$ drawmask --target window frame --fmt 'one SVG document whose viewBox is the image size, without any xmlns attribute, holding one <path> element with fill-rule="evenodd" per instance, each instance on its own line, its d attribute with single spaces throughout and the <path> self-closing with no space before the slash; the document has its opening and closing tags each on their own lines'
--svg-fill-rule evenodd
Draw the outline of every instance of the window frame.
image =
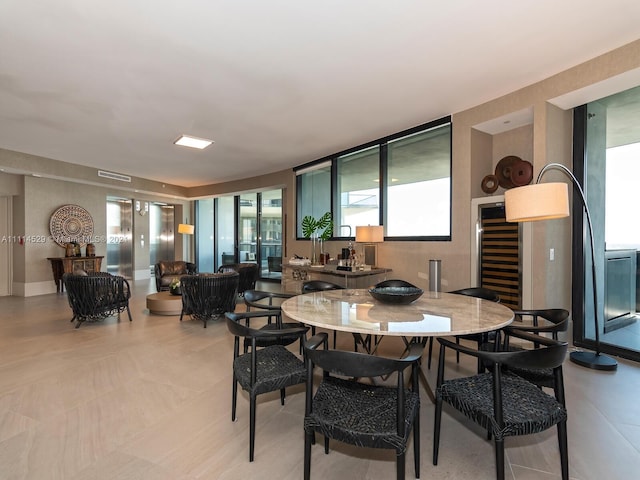
<svg viewBox="0 0 640 480">
<path fill-rule="evenodd" d="M 453 204 L 453 167 L 452 163 L 453 129 L 451 116 L 447 116 L 374 140 L 298 166 L 293 169 L 296 175 L 296 240 L 307 240 L 300 235 L 299 215 L 303 194 L 300 190 L 300 183 L 297 178 L 322 164 L 331 164 L 330 188 L 331 212 L 335 219 L 335 215 L 338 210 L 340 200 L 337 196 L 337 182 L 338 158 L 366 149 L 377 146 L 379 150 L 379 173 L 380 177 L 379 188 L 379 225 L 384 226 L 388 204 L 388 184 L 387 180 L 388 166 L 388 144 L 401 138 L 449 125 L 449 224 L 449 235 L 387 236 L 385 231 L 385 241 L 451 241 L 452 236 Z M 331 240 L 354 240 L 356 231 L 351 231 L 351 236 L 344 236 L 336 224 Z"/>
</svg>

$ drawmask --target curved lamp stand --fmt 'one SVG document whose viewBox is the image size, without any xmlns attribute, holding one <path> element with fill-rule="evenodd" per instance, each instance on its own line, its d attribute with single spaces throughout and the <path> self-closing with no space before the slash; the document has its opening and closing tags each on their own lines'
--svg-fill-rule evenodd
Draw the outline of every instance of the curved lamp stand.
<svg viewBox="0 0 640 480">
<path fill-rule="evenodd" d="M 595 263 L 595 247 L 591 217 L 584 193 L 578 181 L 571 171 L 564 165 L 556 163 L 550 163 L 543 167 L 538 176 L 535 184 L 511 189 L 505 192 L 505 208 L 507 221 L 516 222 L 535 221 L 565 217 L 569 216 L 568 197 L 567 185 L 563 183 L 540 183 L 541 178 L 546 171 L 553 169 L 562 171 L 569 177 L 580 194 L 581 200 L 586 214 L 591 251 L 592 286 L 593 290 L 595 336 L 595 352 L 581 351 L 575 351 L 570 353 L 570 360 L 579 365 L 598 370 L 614 370 L 618 367 L 616 360 L 612 358 L 601 354 L 600 349 L 599 318 L 597 304 L 596 268 Z"/>
</svg>

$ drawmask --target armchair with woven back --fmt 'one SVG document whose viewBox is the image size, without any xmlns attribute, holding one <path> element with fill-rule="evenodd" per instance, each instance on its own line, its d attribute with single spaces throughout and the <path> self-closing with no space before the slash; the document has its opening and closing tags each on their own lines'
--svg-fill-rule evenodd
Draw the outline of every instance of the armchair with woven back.
<svg viewBox="0 0 640 480">
<path fill-rule="evenodd" d="M 77 271 L 73 273 L 65 273 L 62 279 L 66 287 L 68 302 L 73 314 L 70 322 L 76 322 L 75 328 L 79 328 L 83 322 L 102 320 L 116 314 L 120 320 L 120 313 L 126 311 L 130 322 L 132 319 L 129 306 L 129 300 L 131 295 L 129 283 L 124 277 L 110 274 L 106 272 L 91 272 Z"/>
</svg>

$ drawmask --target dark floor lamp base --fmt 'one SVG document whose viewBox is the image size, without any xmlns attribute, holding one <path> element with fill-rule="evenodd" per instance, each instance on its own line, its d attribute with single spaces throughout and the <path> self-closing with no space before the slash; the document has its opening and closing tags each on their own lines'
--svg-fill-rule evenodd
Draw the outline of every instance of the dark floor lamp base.
<svg viewBox="0 0 640 480">
<path fill-rule="evenodd" d="M 591 369 L 609 371 L 616 370 L 617 366 L 617 361 L 610 357 L 604 355 L 586 351 L 576 351 L 570 353 L 570 360 L 574 363 Z"/>
</svg>

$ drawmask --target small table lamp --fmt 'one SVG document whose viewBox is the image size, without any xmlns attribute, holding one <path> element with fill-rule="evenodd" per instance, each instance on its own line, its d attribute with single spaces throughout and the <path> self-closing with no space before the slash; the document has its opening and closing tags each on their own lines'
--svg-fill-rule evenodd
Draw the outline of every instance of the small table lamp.
<svg viewBox="0 0 640 480">
<path fill-rule="evenodd" d="M 364 244 L 363 251 L 364 249 L 364 264 L 367 265 L 376 266 L 376 244 L 384 241 L 384 226 L 356 226 L 356 232 L 355 241 Z"/>
</svg>

